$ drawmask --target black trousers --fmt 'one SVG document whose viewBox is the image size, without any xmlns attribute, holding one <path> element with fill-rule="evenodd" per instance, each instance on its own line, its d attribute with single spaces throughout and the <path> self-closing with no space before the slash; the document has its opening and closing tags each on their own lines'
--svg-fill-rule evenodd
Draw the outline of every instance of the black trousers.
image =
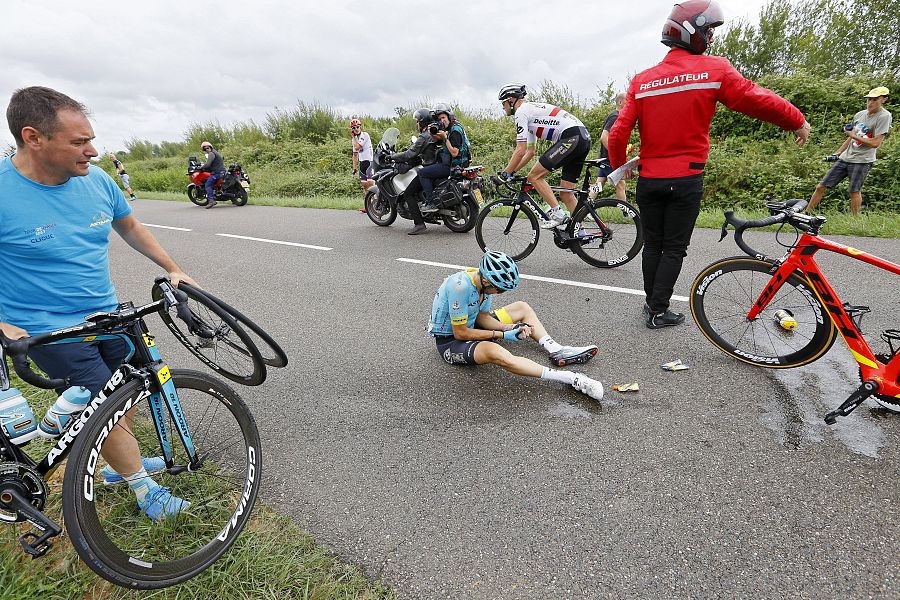
<svg viewBox="0 0 900 600">
<path fill-rule="evenodd" d="M 419 174 L 412 180 L 407 188 L 403 193 L 401 197 L 405 202 L 411 217 L 416 225 L 425 224 L 418 203 L 419 194 L 423 189 Z"/>
<path fill-rule="evenodd" d="M 703 173 L 681 178 L 656 179 L 641 177 L 637 181 L 636 198 L 641 214 L 644 236 L 644 245 L 642 255 L 642 269 L 646 299 L 651 311 L 655 313 L 663 312 L 668 309 L 674 286 L 678 278 L 700 208 L 703 189 Z"/>
</svg>

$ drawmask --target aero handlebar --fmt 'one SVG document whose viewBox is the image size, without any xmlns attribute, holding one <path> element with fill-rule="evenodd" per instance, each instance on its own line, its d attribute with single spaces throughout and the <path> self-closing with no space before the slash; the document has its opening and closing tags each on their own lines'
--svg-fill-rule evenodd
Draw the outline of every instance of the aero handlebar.
<svg viewBox="0 0 900 600">
<path fill-rule="evenodd" d="M 797 213 L 806 207 L 807 201 L 800 199 L 794 199 L 784 202 L 772 202 L 767 204 L 771 213 L 769 217 L 753 220 L 745 220 L 735 216 L 733 210 L 728 210 L 724 213 L 726 220 L 722 227 L 721 241 L 727 234 L 727 228 L 730 223 L 735 229 L 735 242 L 746 254 L 762 260 L 773 260 L 763 253 L 751 248 L 743 239 L 743 234 L 746 229 L 763 227 L 784 222 L 790 219 L 792 224 L 804 230 L 809 229 L 801 223 L 797 222 Z"/>
</svg>

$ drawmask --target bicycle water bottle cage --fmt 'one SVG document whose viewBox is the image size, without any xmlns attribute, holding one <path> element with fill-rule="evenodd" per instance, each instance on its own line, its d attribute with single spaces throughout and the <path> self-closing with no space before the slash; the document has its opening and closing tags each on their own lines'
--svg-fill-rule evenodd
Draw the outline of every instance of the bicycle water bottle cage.
<svg viewBox="0 0 900 600">
<path fill-rule="evenodd" d="M 842 304 L 844 309 L 854 322 L 857 330 L 862 334 L 861 325 L 863 316 L 871 311 L 870 307 L 864 306 L 851 305 L 846 302 Z"/>
<path fill-rule="evenodd" d="M 889 329 L 882 332 L 881 338 L 886 342 L 887 342 L 890 348 L 890 358 L 882 362 L 886 362 L 900 351 L 900 330 L 894 329 Z M 895 347 L 895 342 L 898 345 Z"/>
</svg>

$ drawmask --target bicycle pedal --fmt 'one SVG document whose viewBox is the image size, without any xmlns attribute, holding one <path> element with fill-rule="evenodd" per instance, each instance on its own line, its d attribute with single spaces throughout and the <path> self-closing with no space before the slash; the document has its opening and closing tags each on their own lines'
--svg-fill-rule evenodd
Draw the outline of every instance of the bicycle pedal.
<svg viewBox="0 0 900 600">
<path fill-rule="evenodd" d="M 18 542 L 23 548 L 25 552 L 33 558 L 37 558 L 46 554 L 52 546 L 49 538 L 59 535 L 51 530 L 42 532 L 39 537 L 34 531 L 27 532 L 18 538 Z"/>
</svg>

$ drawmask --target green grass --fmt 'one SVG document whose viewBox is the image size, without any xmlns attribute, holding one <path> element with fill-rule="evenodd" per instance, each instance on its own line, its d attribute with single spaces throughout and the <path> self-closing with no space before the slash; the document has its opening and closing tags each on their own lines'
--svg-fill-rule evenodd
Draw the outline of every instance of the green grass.
<svg viewBox="0 0 900 600">
<path fill-rule="evenodd" d="M 900 238 L 900 215 L 884 212 L 864 212 L 859 218 L 845 212 L 830 212 L 819 212 L 828 219 L 822 231 L 823 235 L 848 235 L 864 237 Z M 255 196 L 251 194 L 250 203 L 256 205 L 351 210 L 358 210 L 363 204 L 361 189 L 358 196 L 285 197 L 263 196 Z M 724 221 L 723 211 L 719 209 L 702 209 L 697 222 L 697 227 L 719 229 Z M 139 194 L 139 198 L 178 201 L 188 201 L 186 195 L 168 192 L 148 192 Z M 735 208 L 736 215 L 744 219 L 754 219 L 769 215 L 763 210 L 747 210 Z"/>
<path fill-rule="evenodd" d="M 378 582 L 369 582 L 358 568 L 339 561 L 290 519 L 257 502 L 253 517 L 232 548 L 209 569 L 195 578 L 179 586 L 148 592 L 127 591 L 100 579 L 81 562 L 65 533 L 53 540 L 53 547 L 44 557 L 33 560 L 23 552 L 17 541 L 19 535 L 32 529 L 30 525 L 0 526 L 0 596 L 3 600 L 132 598 L 183 599 L 210 598 L 328 600 L 386 600 L 395 598 L 394 593 Z M 37 417 L 56 399 L 53 391 L 35 389 L 17 380 L 12 383 L 28 398 Z M 49 480 L 51 492 L 45 507 L 46 514 L 62 525 L 61 489 L 63 469 L 58 469 Z M 42 457 L 53 442 L 41 439 L 32 442 L 26 449 L 33 458 Z"/>
</svg>

